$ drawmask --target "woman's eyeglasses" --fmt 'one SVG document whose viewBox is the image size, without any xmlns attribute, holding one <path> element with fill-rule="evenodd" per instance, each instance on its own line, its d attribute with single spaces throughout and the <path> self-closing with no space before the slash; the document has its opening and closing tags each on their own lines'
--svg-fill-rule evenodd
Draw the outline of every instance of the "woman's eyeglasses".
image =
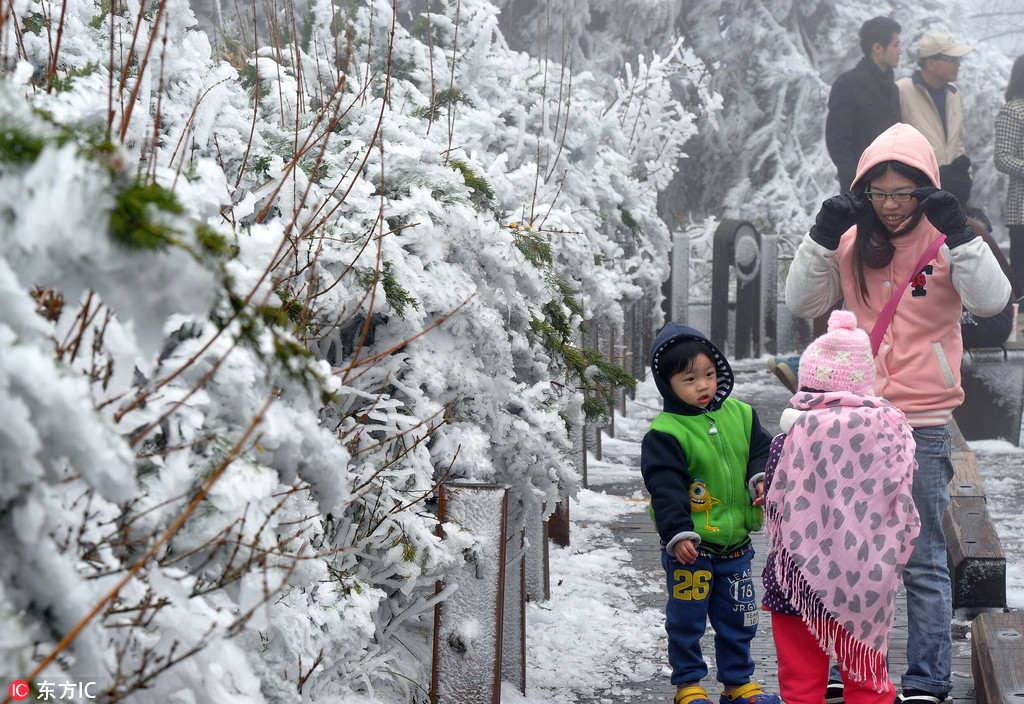
<svg viewBox="0 0 1024 704">
<path fill-rule="evenodd" d="M 868 190 L 865 195 L 870 202 L 877 203 L 883 203 L 887 198 L 891 198 L 894 202 L 901 203 L 906 203 L 912 200 L 912 192 L 894 193 L 887 193 L 879 191 L 872 191 Z"/>
</svg>

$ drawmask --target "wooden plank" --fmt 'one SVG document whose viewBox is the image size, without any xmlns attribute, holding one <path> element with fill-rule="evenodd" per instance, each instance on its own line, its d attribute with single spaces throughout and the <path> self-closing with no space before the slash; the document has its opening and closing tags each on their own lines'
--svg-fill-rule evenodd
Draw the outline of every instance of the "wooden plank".
<svg viewBox="0 0 1024 704">
<path fill-rule="evenodd" d="M 964 451 L 955 450 L 951 453 L 955 474 L 949 485 L 950 496 L 973 497 L 986 497 L 976 457 L 970 450 Z"/>
<path fill-rule="evenodd" d="M 982 613 L 972 621 L 971 661 L 977 704 L 1016 704 L 1024 699 L 1024 613 L 1020 612 L 1004 613 Z"/>
<path fill-rule="evenodd" d="M 949 426 L 951 437 L 951 457 L 955 472 L 949 486 L 951 496 L 985 496 L 983 485 L 976 457 L 971 450 L 956 421 L 951 419 Z"/>
<path fill-rule="evenodd" d="M 1006 573 L 1005 558 L 983 497 L 953 497 L 943 519 L 943 528 L 947 543 L 947 558 L 950 575 L 954 608 L 971 608 L 982 607 L 1003 608 L 1006 603 Z"/>
</svg>

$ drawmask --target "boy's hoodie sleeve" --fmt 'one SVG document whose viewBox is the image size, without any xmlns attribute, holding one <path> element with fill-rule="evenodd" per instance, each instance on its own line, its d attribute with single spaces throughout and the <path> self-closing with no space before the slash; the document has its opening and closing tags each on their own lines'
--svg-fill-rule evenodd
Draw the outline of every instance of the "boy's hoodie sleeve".
<svg viewBox="0 0 1024 704">
<path fill-rule="evenodd" d="M 750 448 L 746 478 L 748 490 L 752 500 L 757 497 L 756 486 L 757 482 L 764 480 L 765 468 L 769 458 L 773 437 L 762 425 L 755 410 L 751 409 L 752 413 Z"/>
<path fill-rule="evenodd" d="M 678 441 L 671 435 L 651 429 L 643 438 L 641 455 L 641 470 L 645 485 L 651 496 L 651 503 L 657 530 L 667 549 L 680 540 L 693 539 L 699 544 L 700 536 L 694 531 L 690 508 L 689 488 L 691 481 L 686 458 Z"/>
</svg>

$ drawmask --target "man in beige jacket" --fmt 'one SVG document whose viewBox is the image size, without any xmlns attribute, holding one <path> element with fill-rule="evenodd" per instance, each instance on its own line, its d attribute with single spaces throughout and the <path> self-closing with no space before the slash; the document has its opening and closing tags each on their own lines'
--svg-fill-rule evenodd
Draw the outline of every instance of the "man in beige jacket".
<svg viewBox="0 0 1024 704">
<path fill-rule="evenodd" d="M 918 68 L 913 75 L 896 81 L 900 96 L 902 121 L 912 125 L 926 137 L 934 150 L 940 170 L 943 189 L 952 192 L 965 204 L 970 191 L 969 163 L 962 141 L 963 107 L 962 94 L 954 83 L 957 78 L 961 59 L 974 49 L 959 44 L 948 34 L 941 32 L 929 32 L 922 37 L 918 44 Z"/>
</svg>

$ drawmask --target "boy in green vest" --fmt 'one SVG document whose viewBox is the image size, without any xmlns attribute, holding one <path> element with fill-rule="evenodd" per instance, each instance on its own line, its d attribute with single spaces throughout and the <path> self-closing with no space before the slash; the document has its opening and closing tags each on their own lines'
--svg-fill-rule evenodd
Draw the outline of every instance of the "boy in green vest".
<svg viewBox="0 0 1024 704">
<path fill-rule="evenodd" d="M 642 442 L 641 471 L 651 498 L 651 512 L 663 545 L 662 558 L 667 580 L 666 630 L 672 683 L 678 686 L 673 704 L 712 704 L 700 681 L 709 673 L 699 645 L 709 618 L 714 629 L 718 678 L 724 687 L 719 704 L 782 704 L 778 696 L 763 693 L 758 683 L 750 680 L 755 668 L 749 646 L 756 633 L 759 609 L 754 593 L 751 565 L 753 552 L 748 532 L 761 529 L 764 469 L 772 440 L 749 405 L 728 397 L 734 385 L 732 369 L 719 349 L 701 332 L 678 323 L 667 323 L 651 348 L 650 364 L 655 382 L 664 400 L 663 411 L 653 421 Z"/>
</svg>

